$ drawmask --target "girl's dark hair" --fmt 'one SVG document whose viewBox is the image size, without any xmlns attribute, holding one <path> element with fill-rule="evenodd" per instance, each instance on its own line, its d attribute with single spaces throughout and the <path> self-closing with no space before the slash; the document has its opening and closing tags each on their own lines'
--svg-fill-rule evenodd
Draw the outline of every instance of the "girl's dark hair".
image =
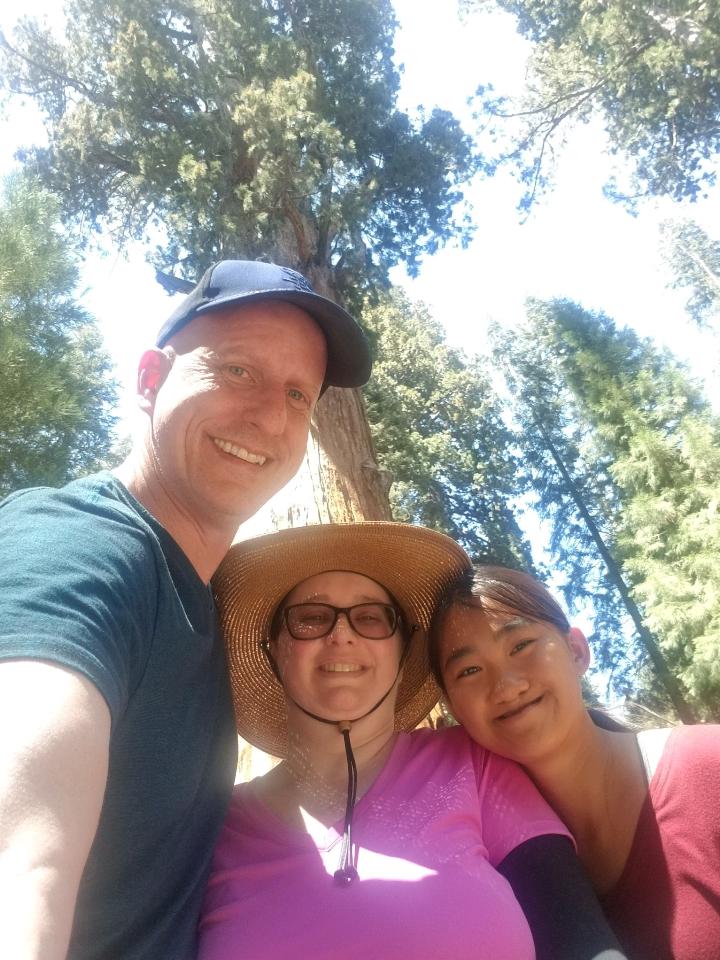
<svg viewBox="0 0 720 960">
<path fill-rule="evenodd" d="M 503 613 L 516 614 L 529 620 L 550 623 L 565 635 L 570 631 L 570 625 L 563 610 L 543 584 L 528 574 L 513 569 L 496 566 L 480 565 L 473 570 L 466 571 L 444 590 L 432 620 L 429 638 L 429 661 L 434 676 L 439 686 L 444 690 L 440 660 L 440 641 L 445 618 L 448 611 L 456 605 L 478 608 L 487 613 Z"/>
</svg>

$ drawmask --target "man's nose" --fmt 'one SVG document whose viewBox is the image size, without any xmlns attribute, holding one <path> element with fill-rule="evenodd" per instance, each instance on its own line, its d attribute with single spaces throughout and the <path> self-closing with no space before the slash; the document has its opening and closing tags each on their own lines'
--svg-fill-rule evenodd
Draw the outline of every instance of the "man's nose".
<svg viewBox="0 0 720 960">
<path fill-rule="evenodd" d="M 260 384 L 254 392 L 252 403 L 246 410 L 247 419 L 253 423 L 263 432 L 268 435 L 279 436 L 284 432 L 287 421 L 287 397 L 285 387 L 275 384 Z"/>
</svg>

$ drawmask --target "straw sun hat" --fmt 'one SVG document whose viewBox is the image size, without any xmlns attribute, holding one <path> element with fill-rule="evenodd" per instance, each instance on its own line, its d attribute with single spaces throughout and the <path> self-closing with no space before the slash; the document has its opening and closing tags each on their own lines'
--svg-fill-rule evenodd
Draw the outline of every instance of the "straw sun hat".
<svg viewBox="0 0 720 960">
<path fill-rule="evenodd" d="M 352 524 L 330 524 L 288 529 L 233 545 L 212 580 L 228 657 L 238 733 L 248 742 L 279 758 L 287 755 L 287 715 L 283 691 L 261 646 L 269 639 L 273 615 L 280 602 L 300 582 L 323 571 L 344 570 L 365 575 L 385 587 L 398 602 L 406 622 L 417 627 L 411 637 L 396 704 L 395 721 L 396 729 L 412 729 L 424 718 L 438 699 L 438 690 L 429 671 L 427 653 L 427 632 L 433 610 L 443 588 L 471 564 L 467 554 L 453 540 L 435 531 L 414 525 L 385 522 L 367 522 Z"/>
</svg>

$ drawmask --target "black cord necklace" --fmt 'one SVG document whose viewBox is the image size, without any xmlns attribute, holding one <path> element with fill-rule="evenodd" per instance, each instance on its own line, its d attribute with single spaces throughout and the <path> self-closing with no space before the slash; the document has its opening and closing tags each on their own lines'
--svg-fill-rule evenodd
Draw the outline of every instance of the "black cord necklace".
<svg viewBox="0 0 720 960">
<path fill-rule="evenodd" d="M 336 885 L 346 887 L 359 877 L 353 861 L 352 836 L 352 821 L 357 792 L 357 767 L 350 738 L 351 725 L 364 719 L 380 707 L 396 686 L 402 667 L 402 660 L 395 678 L 391 686 L 375 705 L 364 714 L 352 720 L 337 721 L 319 716 L 308 710 L 286 693 L 288 697 L 301 711 L 314 720 L 327 724 L 336 726 L 343 737 L 348 771 L 348 785 L 343 834 L 339 865 L 333 876 Z"/>
<path fill-rule="evenodd" d="M 348 787 L 343 835 L 341 849 L 340 864 L 334 875 L 334 883 L 339 886 L 347 886 L 359 877 L 352 860 L 352 820 L 357 790 L 357 768 L 350 740 L 351 723 L 343 721 L 338 727 L 343 736 L 348 768 Z"/>
</svg>

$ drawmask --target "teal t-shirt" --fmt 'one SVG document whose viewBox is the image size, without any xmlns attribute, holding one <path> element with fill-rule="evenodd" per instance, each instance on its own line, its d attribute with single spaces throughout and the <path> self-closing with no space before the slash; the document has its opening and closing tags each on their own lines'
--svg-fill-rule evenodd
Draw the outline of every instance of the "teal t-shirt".
<svg viewBox="0 0 720 960">
<path fill-rule="evenodd" d="M 36 488 L 14 493 L 0 505 L 0 659 L 42 659 L 70 667 L 90 678 L 107 702 L 112 720 L 108 781 L 100 821 L 80 887 L 68 960 L 191 960 L 195 955 L 196 926 L 215 840 L 227 808 L 235 772 L 237 747 L 230 692 L 211 592 L 167 532 L 109 472 L 73 482 L 62 489 Z"/>
</svg>

